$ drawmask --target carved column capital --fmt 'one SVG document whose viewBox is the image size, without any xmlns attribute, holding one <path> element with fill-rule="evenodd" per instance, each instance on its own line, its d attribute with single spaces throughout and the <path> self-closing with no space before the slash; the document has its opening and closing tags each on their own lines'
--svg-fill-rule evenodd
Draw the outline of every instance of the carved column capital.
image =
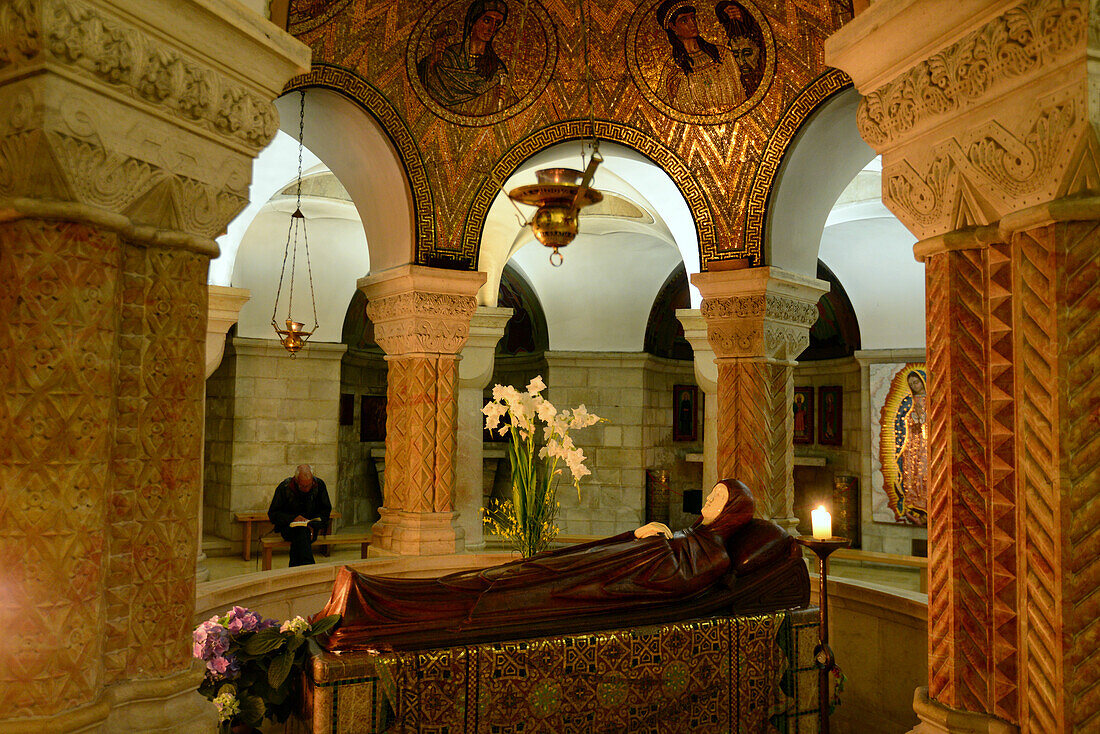
<svg viewBox="0 0 1100 734">
<path fill-rule="evenodd" d="M 411 355 L 444 354 L 457 355 L 469 337 L 471 320 L 477 308 L 476 293 L 485 280 L 485 274 L 480 272 L 449 271 L 412 265 L 407 265 L 365 277 L 359 281 L 359 288 L 368 299 L 367 313 L 375 328 L 375 340 L 390 357 Z"/>
<path fill-rule="evenodd" d="M 216 252 L 211 241 L 247 203 L 252 158 L 271 140 L 278 128 L 278 115 L 272 103 L 288 77 L 309 70 L 309 49 L 257 16 L 232 6 L 191 0 L 111 0 L 92 4 L 83 0 L 25 0 L 6 4 L 0 41 L 0 151 L 6 164 L 0 171 L 0 200 L 8 218 L 23 216 L 85 220 L 126 232 L 126 237 Z"/>
<path fill-rule="evenodd" d="M 238 320 L 241 308 L 251 298 L 251 291 L 247 289 L 235 288 L 224 286 L 208 285 L 208 300 L 205 377 L 209 378 L 221 362 L 224 354 L 225 338 L 228 331 Z"/>
<path fill-rule="evenodd" d="M 883 203 L 921 240 L 962 228 L 992 224 L 1013 211 L 1097 187 L 1100 182 L 1100 159 L 1094 127 L 1099 111 L 1087 62 L 1098 43 L 1089 16 L 1097 11 L 1081 0 L 989 0 L 961 3 L 931 15 L 915 1 L 877 2 L 826 42 L 826 62 L 847 71 L 863 96 L 856 120 L 862 137 L 883 156 Z"/>
<path fill-rule="evenodd" d="M 736 271 L 699 273 L 692 276 L 692 282 L 699 288 L 703 298 L 700 312 L 707 325 L 707 339 L 717 358 L 755 358 L 791 364 L 809 344 L 809 329 L 818 318 L 817 301 L 829 288 L 823 281 L 770 267 Z"/>
</svg>

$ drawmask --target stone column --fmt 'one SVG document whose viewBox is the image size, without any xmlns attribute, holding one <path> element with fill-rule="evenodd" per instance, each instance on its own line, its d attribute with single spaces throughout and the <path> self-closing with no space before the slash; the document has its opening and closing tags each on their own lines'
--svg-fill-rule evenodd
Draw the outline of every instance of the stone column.
<svg viewBox="0 0 1100 734">
<path fill-rule="evenodd" d="M 483 437 L 484 417 L 482 413 L 484 389 L 492 378 L 495 362 L 496 347 L 512 314 L 512 309 L 479 306 L 471 319 L 469 337 L 461 352 L 457 406 L 457 463 L 455 506 L 460 524 L 465 534 L 465 548 L 472 550 L 484 549 L 483 526 L 480 510 L 483 500 L 484 461 L 483 456 Z"/>
<path fill-rule="evenodd" d="M 718 408 L 717 389 L 718 371 L 715 355 L 707 337 L 707 323 L 698 309 L 678 309 L 675 314 L 683 326 L 685 337 L 692 347 L 694 354 L 694 371 L 697 385 L 704 393 L 703 450 L 704 456 L 702 478 L 702 486 L 704 493 L 718 481 L 719 477 L 717 467 L 717 422 Z"/>
<path fill-rule="evenodd" d="M 716 461 L 718 477 L 740 479 L 748 485 L 756 497 L 758 514 L 792 529 L 798 524 L 793 511 L 793 369 L 797 356 L 809 345 L 809 329 L 818 317 L 816 302 L 828 288 L 823 281 L 770 267 L 723 272 L 702 272 L 691 277 L 704 298 L 700 310 L 707 327 L 708 340 L 717 360 L 717 432 Z"/>
<path fill-rule="evenodd" d="M 251 160 L 278 129 L 273 100 L 289 77 L 308 69 L 309 50 L 251 12 L 197 0 L 114 0 L 104 3 L 44 0 L 4 4 L 0 52 L 0 268 L 5 286 L 0 294 L 1 404 L 0 444 L 0 624 L 9 643 L 0 645 L 0 729 L 7 731 L 210 731 L 213 710 L 193 692 L 201 677 L 190 656 L 201 468 L 207 261 L 218 251 L 213 239 L 247 202 Z"/>
<path fill-rule="evenodd" d="M 836 34 L 826 46 L 829 62 L 849 73 L 864 98 L 857 117 L 862 137 L 883 154 L 883 201 L 919 239 L 914 252 L 926 264 L 930 422 L 929 601 L 929 687 L 916 692 L 917 732 L 1092 731 L 1100 714 L 1100 662 L 1095 655 L 1100 573 L 1100 461 L 1100 385 L 1095 345 L 1100 335 L 1100 200 L 1091 195 L 1100 187 L 1093 61 L 1097 54 L 1096 3 L 1038 0 L 958 3 L 931 14 L 917 3 L 881 0 Z"/>
<path fill-rule="evenodd" d="M 250 298 L 250 290 L 222 286 L 208 285 L 207 325 L 205 355 L 205 379 L 209 378 L 217 368 L 223 357 L 227 331 L 238 321 L 241 308 Z M 196 580 L 201 583 L 210 579 L 210 572 L 205 563 L 207 558 L 203 550 L 203 493 L 200 489 L 197 512 L 198 520 L 196 570 Z M 204 415 L 205 413 L 205 392 L 204 394 Z M 200 487 L 205 486 L 204 482 L 200 482 Z"/>
<path fill-rule="evenodd" d="M 460 552 L 464 547 L 464 535 L 455 513 L 455 470 L 457 435 L 458 356 L 469 335 L 471 319 L 476 309 L 476 294 L 486 277 L 484 273 L 453 271 L 408 265 L 373 274 L 359 281 L 359 287 L 368 298 L 367 313 L 375 328 L 375 340 L 385 352 L 388 364 L 385 505 L 379 509 L 381 518 L 373 527 L 375 545 L 384 552 L 418 555 Z"/>
</svg>

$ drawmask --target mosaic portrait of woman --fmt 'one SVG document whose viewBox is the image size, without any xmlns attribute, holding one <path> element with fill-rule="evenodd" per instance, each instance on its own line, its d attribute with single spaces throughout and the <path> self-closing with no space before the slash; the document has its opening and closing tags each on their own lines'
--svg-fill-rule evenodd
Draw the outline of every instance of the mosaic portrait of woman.
<svg viewBox="0 0 1100 734">
<path fill-rule="evenodd" d="M 423 102 L 437 115 L 457 124 L 472 125 L 491 124 L 514 114 L 526 107 L 544 86 L 554 65 L 556 54 L 547 30 L 549 22 L 538 3 L 526 3 L 515 12 L 523 17 L 511 17 L 509 5 L 505 0 L 464 0 L 443 5 L 433 15 L 423 18 L 409 48 L 410 79 Z"/>
<path fill-rule="evenodd" d="M 644 96 L 656 106 L 677 119 L 696 123 L 721 122 L 736 118 L 760 100 L 774 72 L 774 53 L 769 52 L 771 37 L 762 15 L 747 3 L 724 0 L 716 4 L 700 3 L 689 0 L 663 0 L 659 3 L 639 6 L 628 35 L 628 64 Z"/>
</svg>

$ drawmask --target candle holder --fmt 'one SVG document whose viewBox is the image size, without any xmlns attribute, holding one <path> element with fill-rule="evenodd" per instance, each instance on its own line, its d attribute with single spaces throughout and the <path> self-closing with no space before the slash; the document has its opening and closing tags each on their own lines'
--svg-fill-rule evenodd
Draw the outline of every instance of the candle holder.
<svg viewBox="0 0 1100 734">
<path fill-rule="evenodd" d="M 819 560 L 819 580 L 820 584 L 819 603 L 819 643 L 814 650 L 814 661 L 819 670 L 819 712 L 820 730 L 822 734 L 829 734 L 829 675 L 836 667 L 834 654 L 828 642 L 827 562 L 828 556 L 836 550 L 850 546 L 851 540 L 841 537 L 819 538 L 801 536 L 796 538 L 797 542 L 813 551 Z"/>
</svg>

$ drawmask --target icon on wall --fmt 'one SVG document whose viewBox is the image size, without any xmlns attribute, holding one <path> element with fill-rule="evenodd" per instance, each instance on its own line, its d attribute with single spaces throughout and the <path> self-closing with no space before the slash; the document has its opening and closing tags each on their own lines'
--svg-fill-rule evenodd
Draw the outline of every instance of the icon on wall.
<svg viewBox="0 0 1100 734">
<path fill-rule="evenodd" d="M 719 2 L 682 2 L 678 0 L 652 0 L 638 6 L 627 30 L 627 64 L 639 89 L 648 101 L 666 114 L 680 121 L 698 124 L 731 122 L 759 102 L 771 84 L 775 73 L 774 42 L 767 19 L 750 0 L 723 0 Z"/>
<path fill-rule="evenodd" d="M 878 455 L 873 457 L 872 470 L 873 519 L 878 522 L 887 522 L 921 526 L 927 526 L 928 490 L 928 439 L 927 371 L 924 363 L 871 365 L 872 439 L 878 443 Z"/>
<path fill-rule="evenodd" d="M 360 442 L 366 442 L 385 441 L 386 435 L 387 398 L 383 396 L 375 396 L 363 395 L 361 399 L 361 427 Z"/>
<path fill-rule="evenodd" d="M 694 385 L 673 385 L 673 441 L 698 441 L 698 388 Z"/>
<path fill-rule="evenodd" d="M 494 124 L 520 112 L 532 103 L 544 89 L 556 64 L 557 46 L 549 16 L 538 2 L 510 3 L 503 0 L 456 0 L 436 6 L 435 12 L 426 14 L 413 32 L 407 54 L 407 69 L 411 85 L 422 102 L 435 114 L 452 123 L 473 126 Z"/>
<path fill-rule="evenodd" d="M 795 387 L 794 392 L 794 397 L 792 406 L 794 421 L 793 444 L 812 444 L 814 440 L 814 387 Z"/>
<path fill-rule="evenodd" d="M 819 388 L 818 394 L 819 400 L 819 420 L 818 443 L 822 445 L 840 446 L 842 442 L 842 419 L 843 389 L 839 386 L 824 386 Z"/>
</svg>

